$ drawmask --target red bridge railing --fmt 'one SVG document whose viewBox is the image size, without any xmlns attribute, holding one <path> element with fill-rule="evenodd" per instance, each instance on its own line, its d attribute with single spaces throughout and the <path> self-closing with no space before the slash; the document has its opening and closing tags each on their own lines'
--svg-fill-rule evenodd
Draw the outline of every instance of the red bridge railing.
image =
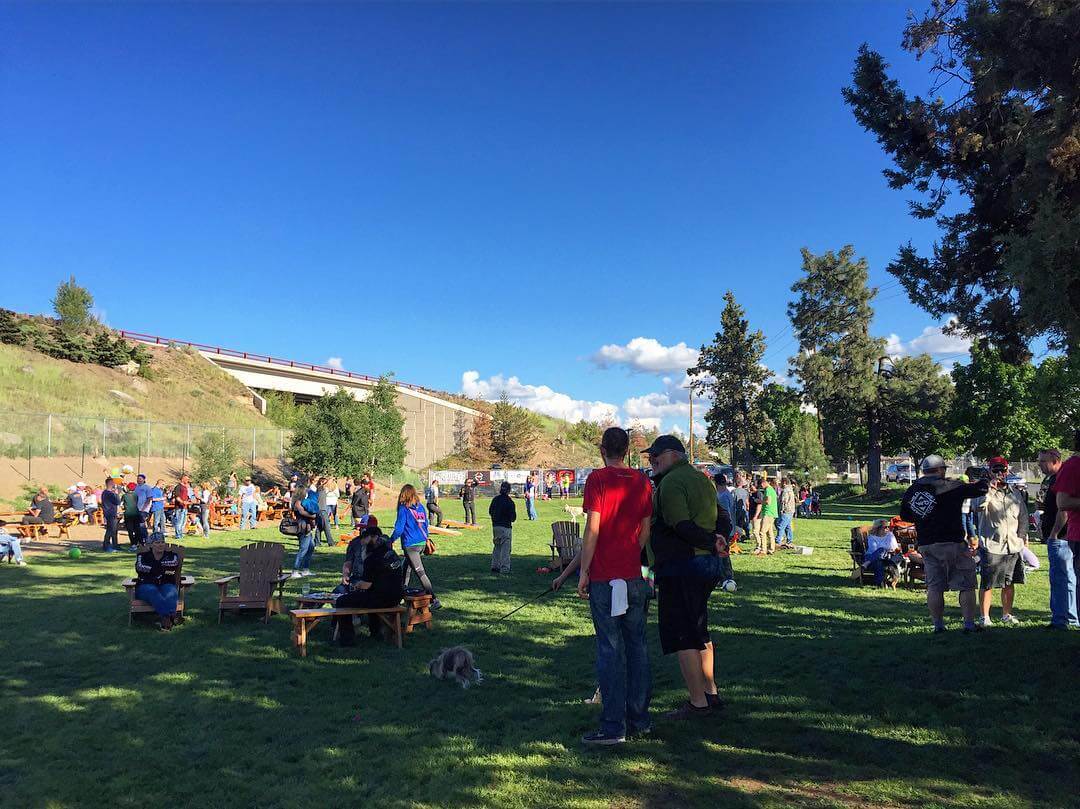
<svg viewBox="0 0 1080 809">
<path fill-rule="evenodd" d="M 183 340 L 179 340 L 124 330 L 118 330 L 119 334 L 126 339 L 153 345 L 179 345 L 191 347 L 200 351 L 223 356 L 254 360 L 287 367 L 315 371 L 332 375 L 374 383 L 378 382 L 379 377 L 356 373 L 331 367 L 283 359 L 251 352 L 246 352 Z M 442 397 L 446 394 L 419 385 L 393 380 L 394 385 Z"/>
</svg>

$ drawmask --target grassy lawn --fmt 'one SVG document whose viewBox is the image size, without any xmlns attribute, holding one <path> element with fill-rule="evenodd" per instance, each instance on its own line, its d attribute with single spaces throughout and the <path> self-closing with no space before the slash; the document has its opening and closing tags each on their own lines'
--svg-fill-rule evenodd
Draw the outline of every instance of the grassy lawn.
<svg viewBox="0 0 1080 809">
<path fill-rule="evenodd" d="M 730 702 L 722 718 L 687 726 L 658 723 L 655 735 L 617 749 L 583 750 L 578 737 L 597 725 L 597 707 L 582 703 L 593 692 L 593 641 L 586 607 L 567 590 L 527 607 L 500 625 L 489 622 L 540 591 L 547 582 L 533 571 L 547 553 L 548 524 L 562 514 L 559 504 L 540 504 L 540 521 L 515 527 L 515 571 L 508 579 L 489 574 L 490 529 L 444 539 L 428 567 L 444 605 L 433 632 L 413 633 L 402 650 L 361 637 L 353 650 L 332 649 L 321 626 L 305 661 L 290 647 L 288 618 L 229 617 L 216 624 L 216 589 L 209 580 L 235 569 L 241 535 L 221 532 L 208 541 L 189 539 L 186 570 L 199 580 L 189 599 L 189 621 L 168 635 L 141 624 L 129 630 L 120 579 L 131 571 L 131 555 L 35 558 L 27 568 L 0 568 L 0 718 L 0 806 L 64 807 L 149 805 L 299 807 L 367 804 L 375 807 L 574 806 L 604 807 L 901 805 L 906 806 L 1076 806 L 1080 792 L 1080 718 L 1076 698 L 1080 635 L 1046 632 L 1048 589 L 1045 564 L 1018 593 L 1019 629 L 996 628 L 979 636 L 929 635 L 922 591 L 885 592 L 852 586 L 846 572 L 849 520 L 890 514 L 893 508 L 850 501 L 829 505 L 823 518 L 798 522 L 798 541 L 816 547 L 812 556 L 737 557 L 738 594 L 715 594 L 711 611 L 722 690 Z M 427 676 L 427 663 L 439 649 L 459 642 L 473 648 L 487 680 L 469 691 Z M 654 710 L 674 708 L 683 697 L 675 661 L 660 656 L 652 623 Z M 340 568 L 341 548 L 316 553 L 312 588 L 330 588 Z M 242 538 L 277 538 L 271 527 Z M 446 502 L 448 516 L 461 518 L 460 505 Z M 950 608 L 951 628 L 959 629 L 955 602 Z"/>
</svg>

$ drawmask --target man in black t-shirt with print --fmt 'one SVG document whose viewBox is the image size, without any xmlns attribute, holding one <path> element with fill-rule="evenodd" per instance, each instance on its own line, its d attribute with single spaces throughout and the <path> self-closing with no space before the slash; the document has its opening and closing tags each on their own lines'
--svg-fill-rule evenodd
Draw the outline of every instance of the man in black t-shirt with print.
<svg viewBox="0 0 1080 809">
<path fill-rule="evenodd" d="M 335 601 L 335 607 L 381 608 L 395 606 L 400 603 L 404 595 L 402 559 L 394 552 L 391 544 L 376 525 L 363 528 L 359 537 L 351 541 L 346 553 L 347 570 L 343 570 L 343 585 L 351 589 Z M 352 645 L 355 637 L 352 615 L 334 619 L 338 629 L 338 644 L 345 646 Z M 369 614 L 369 626 L 373 635 L 378 633 L 378 617 Z M 358 569 L 357 564 L 361 559 L 362 566 Z"/>
<path fill-rule="evenodd" d="M 924 560 L 928 607 L 935 633 L 944 632 L 944 591 L 958 590 L 965 632 L 977 631 L 982 628 L 975 624 L 976 608 L 976 584 L 974 551 L 967 542 L 962 512 L 964 499 L 985 496 L 990 485 L 987 478 L 968 484 L 945 479 L 947 464 L 940 455 L 930 455 L 923 460 L 920 467 L 922 475 L 904 494 L 900 510 L 901 519 L 915 523 L 918 537 L 918 549 Z"/>
</svg>

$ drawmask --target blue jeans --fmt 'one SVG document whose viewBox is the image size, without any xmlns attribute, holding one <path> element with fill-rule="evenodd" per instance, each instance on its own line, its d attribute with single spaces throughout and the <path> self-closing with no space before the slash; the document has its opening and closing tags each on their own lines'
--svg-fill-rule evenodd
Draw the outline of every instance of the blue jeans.
<svg viewBox="0 0 1080 809">
<path fill-rule="evenodd" d="M 1049 564 L 1050 600 L 1051 624 L 1061 626 L 1078 625 L 1077 598 L 1077 579 L 1074 567 L 1076 561 L 1074 543 L 1070 544 L 1067 540 L 1051 539 L 1046 541 Z"/>
<path fill-rule="evenodd" d="M 537 520 L 538 518 L 534 503 L 534 498 L 531 497 L 526 499 L 527 516 L 529 520 Z"/>
<path fill-rule="evenodd" d="M 621 616 L 611 617 L 611 586 L 609 582 L 591 582 L 589 590 L 589 602 L 596 634 L 597 676 L 602 698 L 601 731 L 608 735 L 622 736 L 628 727 L 631 732 L 650 728 L 649 707 L 651 699 L 651 676 L 645 632 L 649 588 L 647 582 L 639 578 L 627 581 L 628 610 Z"/>
<path fill-rule="evenodd" d="M 202 504 L 200 507 L 199 520 L 204 538 L 209 538 L 210 534 L 210 528 L 209 519 L 210 507 L 206 504 Z"/>
<path fill-rule="evenodd" d="M 871 555 L 865 558 L 864 563 L 869 565 L 874 575 L 874 583 L 879 586 L 883 583 L 884 561 L 888 554 L 884 548 L 879 548 Z"/>
<path fill-rule="evenodd" d="M 294 570 L 298 570 L 309 569 L 310 563 L 313 556 L 315 547 L 313 537 L 311 533 L 304 533 L 298 536 L 299 544 L 299 548 L 294 561 Z"/>
<path fill-rule="evenodd" d="M 966 536 L 970 538 L 979 536 L 978 535 L 976 516 L 973 512 L 963 513 L 963 522 Z"/>
<path fill-rule="evenodd" d="M 153 511 L 151 516 L 152 522 L 152 528 L 150 532 L 163 535 L 165 530 L 165 513 L 163 509 L 158 511 Z"/>
<path fill-rule="evenodd" d="M 21 538 L 4 534 L 0 534 L 0 562 L 4 562 L 10 552 L 16 563 L 23 562 L 23 557 L 21 549 Z"/>
<path fill-rule="evenodd" d="M 172 522 L 176 539 L 180 540 L 184 538 L 187 520 L 187 509 L 178 507 L 172 511 Z"/>
<path fill-rule="evenodd" d="M 257 505 L 255 501 L 242 502 L 242 514 L 240 528 L 245 529 L 250 519 L 250 528 L 257 528 Z"/>
<path fill-rule="evenodd" d="M 794 539 L 793 535 L 792 514 L 781 514 L 777 519 L 777 540 L 782 544 L 793 544 Z"/>
<path fill-rule="evenodd" d="M 172 615 L 176 612 L 178 601 L 178 590 L 175 584 L 167 584 L 156 585 L 148 583 L 139 583 L 135 589 L 135 597 L 150 604 L 158 615 L 163 617 Z"/>
</svg>

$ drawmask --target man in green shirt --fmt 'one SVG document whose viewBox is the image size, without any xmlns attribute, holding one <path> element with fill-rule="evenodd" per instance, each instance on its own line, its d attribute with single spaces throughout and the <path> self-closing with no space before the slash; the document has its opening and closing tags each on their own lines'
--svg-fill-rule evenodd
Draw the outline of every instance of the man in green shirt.
<svg viewBox="0 0 1080 809">
<path fill-rule="evenodd" d="M 123 492 L 121 499 L 125 526 L 130 542 L 130 547 L 134 548 L 143 543 L 146 538 L 143 516 L 138 507 L 138 497 L 135 491 L 135 484 L 131 483 Z"/>
<path fill-rule="evenodd" d="M 757 545 L 756 552 L 770 555 L 775 553 L 776 522 L 779 515 L 778 506 L 778 494 L 766 477 L 762 482 L 761 490 L 763 497 L 763 501 L 760 515 L 757 536 Z"/>
<path fill-rule="evenodd" d="M 715 488 L 709 478 L 688 463 L 684 446 L 675 436 L 662 435 L 643 453 L 649 456 L 655 487 L 651 528 L 648 545 L 655 573 L 658 593 L 658 627 L 663 654 L 677 654 L 681 675 L 688 690 L 688 700 L 664 718 L 684 720 L 710 716 L 721 706 L 714 677 L 713 647 L 708 629 L 708 599 L 719 579 L 718 570 L 717 504 Z M 730 523 L 725 514 L 726 531 L 730 531 Z"/>
</svg>

